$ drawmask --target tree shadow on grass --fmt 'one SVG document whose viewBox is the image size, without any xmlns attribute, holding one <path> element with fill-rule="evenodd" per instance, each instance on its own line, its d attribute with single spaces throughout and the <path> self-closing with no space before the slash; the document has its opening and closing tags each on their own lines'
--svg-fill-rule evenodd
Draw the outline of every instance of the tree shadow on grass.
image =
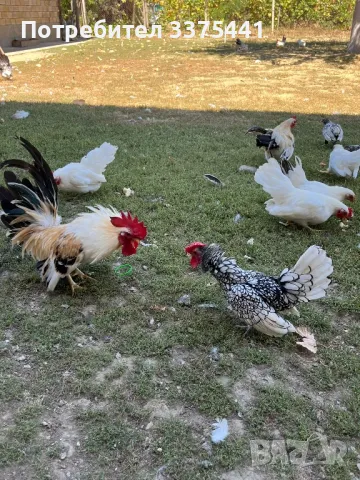
<svg viewBox="0 0 360 480">
<path fill-rule="evenodd" d="M 322 60 L 327 63 L 338 67 L 343 68 L 347 65 L 355 63 L 356 59 L 356 55 L 347 52 L 347 42 L 330 42 L 326 41 L 318 42 L 308 42 L 305 47 L 299 47 L 296 42 L 290 42 L 286 43 L 285 47 L 276 47 L 275 42 L 248 43 L 249 49 L 247 53 L 237 54 L 235 48 L 235 42 L 232 41 L 225 44 L 217 46 L 210 46 L 207 48 L 190 50 L 194 53 L 199 53 L 212 55 L 227 56 L 235 55 L 239 56 L 252 57 L 257 60 L 270 62 L 276 64 L 286 63 L 293 66 L 309 63 L 316 60 Z"/>
</svg>

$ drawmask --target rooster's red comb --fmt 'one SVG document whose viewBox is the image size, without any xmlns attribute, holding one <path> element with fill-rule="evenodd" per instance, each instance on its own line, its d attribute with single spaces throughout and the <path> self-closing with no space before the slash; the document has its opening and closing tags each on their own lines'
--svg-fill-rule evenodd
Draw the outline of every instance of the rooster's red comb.
<svg viewBox="0 0 360 480">
<path fill-rule="evenodd" d="M 132 236 L 138 238 L 142 240 L 146 238 L 147 232 L 147 228 L 143 222 L 139 222 L 138 218 L 131 216 L 130 212 L 120 212 L 119 217 L 111 217 L 110 220 L 113 226 L 120 228 L 125 227 L 130 230 Z"/>
<path fill-rule="evenodd" d="M 195 250 L 200 247 L 204 247 L 205 245 L 204 243 L 198 242 L 194 242 L 185 247 L 185 251 L 186 253 L 191 255 L 194 251 Z"/>
</svg>

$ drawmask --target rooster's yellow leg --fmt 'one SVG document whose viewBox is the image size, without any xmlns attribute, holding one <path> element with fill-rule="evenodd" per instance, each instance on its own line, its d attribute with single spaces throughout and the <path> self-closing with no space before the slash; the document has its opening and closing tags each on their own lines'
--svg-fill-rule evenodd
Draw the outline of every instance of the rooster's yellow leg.
<svg viewBox="0 0 360 480">
<path fill-rule="evenodd" d="M 82 289 L 82 287 L 75 283 L 70 275 L 67 275 L 66 277 L 70 285 L 72 292 L 72 294 L 74 297 L 76 289 L 77 290 Z"/>
<path fill-rule="evenodd" d="M 328 169 L 326 170 L 320 170 L 317 172 L 321 173 L 330 174 L 330 170 Z"/>
<path fill-rule="evenodd" d="M 289 312 L 287 313 L 294 315 L 299 318 L 301 317 L 299 310 L 294 306 L 295 307 L 293 307 L 287 311 Z"/>
<path fill-rule="evenodd" d="M 323 230 L 318 229 L 314 229 L 312 228 L 308 225 L 306 225 L 305 228 L 311 232 L 322 232 Z"/>
<path fill-rule="evenodd" d="M 88 279 L 94 281 L 96 280 L 92 277 L 83 273 L 83 272 L 78 269 L 76 269 L 73 273 L 73 275 L 80 277 L 83 281 L 83 279 Z"/>
</svg>

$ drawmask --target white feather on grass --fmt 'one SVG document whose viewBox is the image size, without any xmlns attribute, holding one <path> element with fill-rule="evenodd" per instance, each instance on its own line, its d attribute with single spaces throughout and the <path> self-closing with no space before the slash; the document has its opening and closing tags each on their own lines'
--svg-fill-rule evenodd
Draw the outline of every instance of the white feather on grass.
<svg viewBox="0 0 360 480">
<path fill-rule="evenodd" d="M 255 173 L 257 169 L 258 168 L 254 166 L 242 165 L 241 165 L 238 170 L 240 172 L 246 172 Z"/>
<path fill-rule="evenodd" d="M 226 419 L 217 419 L 216 423 L 212 423 L 213 429 L 211 437 L 212 442 L 216 444 L 224 441 L 225 439 L 229 434 L 228 423 Z"/>
<path fill-rule="evenodd" d="M 24 111 L 20 110 L 19 111 L 15 111 L 17 112 L 12 116 L 12 118 L 17 119 L 22 119 L 26 118 L 30 115 L 29 112 Z"/>
<path fill-rule="evenodd" d="M 314 336 L 307 327 L 297 327 L 296 329 L 296 333 L 302 337 L 301 341 L 296 342 L 296 345 L 297 344 L 313 353 L 317 353 L 317 344 Z"/>
<path fill-rule="evenodd" d="M 126 197 L 130 197 L 130 196 L 134 195 L 135 192 L 130 188 L 128 188 L 124 187 L 123 189 L 123 193 Z"/>
</svg>

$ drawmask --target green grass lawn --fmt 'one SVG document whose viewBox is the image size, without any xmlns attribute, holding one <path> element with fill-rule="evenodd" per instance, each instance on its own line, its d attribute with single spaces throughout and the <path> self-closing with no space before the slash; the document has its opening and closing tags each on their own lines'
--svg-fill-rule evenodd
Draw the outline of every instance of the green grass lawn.
<svg viewBox="0 0 360 480">
<path fill-rule="evenodd" d="M 343 54 L 347 33 L 309 34 L 307 49 L 298 51 L 294 42 L 303 35 L 293 31 L 288 48 L 275 51 L 272 38 L 250 42 L 250 54 L 235 56 L 232 45 L 207 41 L 127 41 L 96 40 L 63 49 L 49 50 L 41 57 L 18 62 L 13 82 L 0 82 L 0 98 L 6 99 L 0 110 L 0 159 L 28 158 L 13 136 L 20 134 L 38 147 L 53 169 L 79 158 L 105 141 L 120 146 L 115 160 L 106 171 L 107 182 L 96 194 L 80 195 L 60 194 L 60 212 L 65 222 L 95 203 L 133 211 L 148 227 L 148 247 L 139 248 L 137 255 L 123 260 L 118 254 L 99 264 L 84 268 L 97 279 L 73 299 L 68 284 L 61 284 L 52 295 L 45 292 L 30 258 L 22 259 L 20 249 L 11 249 L 4 232 L 0 232 L 0 470 L 3 480 L 116 480 L 125 480 L 354 479 L 359 476 L 360 372 L 359 282 L 360 228 L 358 205 L 350 228 L 343 232 L 334 218 L 314 232 L 284 227 L 263 209 L 267 196 L 249 173 L 237 171 L 240 164 L 259 166 L 265 161 L 253 138 L 243 134 L 253 123 L 271 127 L 293 114 L 297 114 L 296 152 L 301 158 L 309 178 L 347 186 L 360 195 L 359 181 L 343 180 L 318 173 L 320 163 L 328 161 L 329 149 L 323 145 L 320 118 L 325 113 L 342 122 L 346 144 L 360 143 L 359 120 L 358 58 Z M 275 275 L 287 266 L 292 266 L 307 247 L 314 243 L 323 246 L 334 260 L 333 282 L 328 298 L 301 307 L 301 319 L 292 319 L 295 323 L 309 326 L 319 342 L 318 354 L 312 355 L 297 349 L 295 335 L 276 340 L 253 332 L 245 337 L 235 323 L 213 278 L 190 270 L 183 246 L 192 241 L 219 242 L 242 266 Z M 288 439 L 304 441 L 318 434 L 345 442 L 349 450 L 343 464 L 300 467 L 275 464 L 251 470 L 250 439 Z M 223 444 L 211 445 L 211 424 L 218 418 L 228 418 L 231 433 Z M 113 270 L 118 262 L 131 263 L 133 275 L 119 278 Z M 202 177 L 206 172 L 218 176 L 226 186 L 218 189 Z M 31 112 L 26 120 L 12 120 L 11 115 L 19 109 Z M 191 306 L 181 306 L 177 301 L 183 294 L 191 294 Z M 122 188 L 131 187 L 136 195 L 125 199 Z M 310 442 L 310 461 L 318 449 L 316 442 Z M 203 303 L 216 303 L 216 308 L 200 308 Z M 80 98 L 87 102 L 82 106 L 71 104 Z M 243 219 L 234 224 L 237 212 Z"/>
</svg>

